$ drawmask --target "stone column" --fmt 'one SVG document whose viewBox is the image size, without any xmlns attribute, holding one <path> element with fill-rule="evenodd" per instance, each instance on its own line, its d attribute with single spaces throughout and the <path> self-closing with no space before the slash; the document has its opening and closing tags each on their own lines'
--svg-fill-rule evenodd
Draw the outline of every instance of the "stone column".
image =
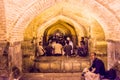
<svg viewBox="0 0 120 80">
<path fill-rule="evenodd" d="M 113 42 L 109 41 L 107 43 L 107 56 L 108 68 L 109 69 L 113 66 L 114 62 L 114 46 Z"/>
<path fill-rule="evenodd" d="M 17 67 L 20 71 L 21 73 L 22 69 L 22 55 L 21 46 L 21 42 L 13 42 L 15 43 L 10 43 L 9 52 L 9 57 L 8 55 L 9 63 L 8 61 L 9 65 L 9 80 L 13 79 L 13 75 L 12 70 L 13 67 Z"/>
<path fill-rule="evenodd" d="M 120 42 L 116 42 L 116 41 L 109 40 L 108 42 L 107 40 L 107 52 L 108 58 L 107 56 L 108 62 L 108 69 L 109 69 L 114 66 L 116 62 L 120 61 L 120 48 L 119 50 L 120 46 Z"/>
<path fill-rule="evenodd" d="M 1 41 L 0 44 L 0 80 L 5 79 L 7 79 L 9 75 L 9 71 L 8 60 L 8 47 L 5 46 L 7 46 L 7 42 L 5 41 Z"/>
<path fill-rule="evenodd" d="M 14 66 L 15 66 L 19 68 L 21 71 L 22 69 L 22 55 L 21 46 L 21 42 L 15 42 L 11 44 L 9 50 L 10 55 L 9 55 L 11 59 L 12 68 Z"/>
</svg>

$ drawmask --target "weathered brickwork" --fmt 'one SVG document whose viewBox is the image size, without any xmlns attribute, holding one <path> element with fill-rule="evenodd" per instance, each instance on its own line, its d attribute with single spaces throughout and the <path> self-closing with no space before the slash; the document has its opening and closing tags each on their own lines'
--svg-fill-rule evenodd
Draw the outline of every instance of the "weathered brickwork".
<svg viewBox="0 0 120 80">
<path fill-rule="evenodd" d="M 22 64 L 22 57 L 21 44 L 20 42 L 14 42 L 16 43 L 12 43 L 9 48 L 9 54 L 10 52 L 9 57 L 11 57 L 11 60 L 12 66 L 16 66 L 17 67 L 21 70 Z"/>
<path fill-rule="evenodd" d="M 3 54 L 6 44 L 6 30 L 5 26 L 6 28 L 5 15 L 5 10 L 3 0 L 0 0 L 0 76 L 8 77 L 8 57 L 7 56 L 3 56 Z"/>
<path fill-rule="evenodd" d="M 120 35 L 119 37 L 120 31 L 120 0 L 0 0 L 0 58 L 0 65 L 4 65 L 5 66 L 0 66 L 0 76 L 3 72 L 4 73 L 6 74 L 3 76 L 7 76 L 6 70 L 8 70 L 12 67 L 10 66 L 16 66 L 20 68 L 21 70 L 22 62 L 21 42 L 24 38 L 24 36 L 23 34 L 25 30 L 29 25 L 32 21 L 34 22 L 33 25 L 34 23 L 33 27 L 42 25 L 50 21 L 51 21 L 51 23 L 48 25 L 52 25 L 55 22 L 52 22 L 52 20 L 53 19 L 57 20 L 56 16 L 61 15 L 67 17 L 69 22 L 71 23 L 75 23 L 79 26 L 85 29 L 87 33 L 89 29 L 87 29 L 89 25 L 93 27 L 94 18 L 99 24 L 100 24 L 102 29 L 105 36 L 105 40 L 107 40 L 107 44 L 108 64 L 108 68 L 112 67 L 116 61 L 120 61 L 120 57 L 117 55 L 120 55 L 120 51 L 119 47 L 120 43 Z M 3 56 L 4 50 L 7 43 L 8 40 L 10 42 L 10 46 L 8 50 L 9 51 L 9 55 L 6 57 Z M 33 20 L 39 15 L 41 16 L 42 14 L 42 17 L 38 17 L 39 22 L 35 21 L 35 23 Z M 99 34 L 93 33 L 89 35 L 92 36 Z M 7 64 L 11 67 L 6 68 Z M 8 63 L 7 59 L 11 59 L 10 60 Z M 76 29 L 76 25 L 73 24 L 75 27 Z M 80 32 L 78 31 L 77 31 L 78 33 Z"/>
<path fill-rule="evenodd" d="M 8 54 L 7 53 L 8 49 L 6 47 L 7 43 L 8 42 L 0 42 L 0 76 L 7 77 L 8 77 L 9 73 L 9 69 L 8 60 Z M 6 48 L 6 52 L 5 51 Z"/>
<path fill-rule="evenodd" d="M 6 18 L 8 33 L 10 34 L 9 36 L 15 41 L 21 40 L 23 37 L 24 36 L 19 34 L 23 34 L 23 32 L 25 28 L 30 22 L 33 18 L 41 12 L 48 8 L 56 3 L 56 4 L 62 1 L 63 3 L 64 1 L 64 0 L 44 0 L 28 1 L 21 1 L 19 4 L 19 1 L 8 1 L 6 0 L 5 3 Z M 120 29 L 118 26 L 120 26 L 119 21 L 119 7 L 114 7 L 119 3 L 120 3 L 118 0 L 114 1 L 105 1 L 105 2 L 101 0 L 94 0 L 89 2 L 88 0 L 80 1 L 78 0 L 74 1 L 65 0 L 65 1 L 66 4 L 62 5 L 58 5 L 61 6 L 65 6 L 63 5 L 67 6 L 62 9 L 64 10 L 70 3 L 70 6 L 69 7 L 73 5 L 79 8 L 84 8 L 81 10 L 87 9 L 85 10 L 92 11 L 88 13 L 92 14 L 92 16 L 96 17 L 101 25 L 102 25 L 106 35 L 106 39 L 113 39 L 113 38 L 117 40 L 118 39 L 120 39 L 120 37 L 115 35 L 118 34 Z M 109 34 L 114 30 L 117 32 L 111 35 Z M 81 7 L 82 4 L 87 4 L 83 7 Z M 70 12 L 66 12 L 61 14 L 66 14 Z M 88 6 L 91 8 L 87 8 Z M 73 17 L 71 18 L 74 18 L 74 16 L 72 15 Z M 48 19 L 47 16 L 46 19 Z M 16 27 L 16 28 L 13 27 L 17 26 Z M 87 7 L 85 7 L 86 5 Z M 103 14 L 104 12 L 104 16 Z M 29 4 L 26 4 L 27 3 Z M 74 5 L 75 4 L 77 5 Z M 57 8 L 57 5 L 56 6 Z M 75 10 L 74 11 L 75 13 Z M 113 20 L 115 21 L 112 21 Z"/>
<path fill-rule="evenodd" d="M 118 0 L 95 0 L 104 6 L 112 12 L 120 22 L 120 15 L 117 14 L 120 14 L 120 4 L 119 6 L 120 1 Z"/>
<path fill-rule="evenodd" d="M 5 26 L 6 28 L 5 15 L 5 9 L 4 5 L 3 0 L 0 0 L 0 13 L 1 11 L 0 16 L 0 41 L 6 40 L 6 29 Z"/>
</svg>

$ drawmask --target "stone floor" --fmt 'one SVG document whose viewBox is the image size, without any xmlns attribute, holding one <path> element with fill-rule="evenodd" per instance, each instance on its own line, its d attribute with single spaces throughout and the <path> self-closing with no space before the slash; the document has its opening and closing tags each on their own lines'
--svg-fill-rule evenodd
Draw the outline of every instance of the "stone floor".
<svg viewBox="0 0 120 80">
<path fill-rule="evenodd" d="M 85 67 L 88 67 L 90 65 L 90 61 L 88 57 L 83 57 L 75 56 L 77 57 L 71 56 L 73 57 L 59 56 L 43 56 L 38 58 L 34 60 L 33 60 L 29 57 L 23 58 L 24 62 L 23 60 L 23 71 L 24 73 L 28 73 L 32 71 L 31 70 L 32 68 L 36 68 L 40 70 L 40 72 L 47 72 L 45 73 L 54 72 L 59 72 L 57 73 L 62 72 L 76 72 L 83 71 L 81 70 Z"/>
<path fill-rule="evenodd" d="M 54 72 L 78 72 L 82 70 L 83 70 L 83 68 L 87 67 L 91 64 L 90 63 L 89 57 L 84 57 L 74 56 L 70 57 L 62 56 L 43 56 L 36 59 L 36 61 L 34 61 L 34 59 L 30 56 L 28 57 L 24 57 L 23 60 L 23 72 L 25 73 L 29 73 L 31 68 L 34 66 L 36 66 L 40 71 L 41 72 L 47 72 L 45 73 Z M 106 63 L 107 61 L 106 56 L 97 56 L 100 58 L 104 61 L 106 67 L 107 67 L 107 63 Z"/>
<path fill-rule="evenodd" d="M 83 80 L 81 77 L 81 73 L 26 73 L 25 75 L 24 73 L 20 80 Z"/>
</svg>

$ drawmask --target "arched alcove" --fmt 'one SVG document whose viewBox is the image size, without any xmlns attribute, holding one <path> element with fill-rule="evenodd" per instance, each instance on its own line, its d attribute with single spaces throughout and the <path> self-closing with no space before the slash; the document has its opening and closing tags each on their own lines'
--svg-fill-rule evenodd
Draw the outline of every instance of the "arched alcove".
<svg viewBox="0 0 120 80">
<path fill-rule="evenodd" d="M 78 10 L 79 8 L 74 13 L 70 8 L 64 7 L 66 6 L 60 5 L 64 8 L 62 9 L 58 9 L 56 7 L 54 11 L 52 10 L 54 9 L 52 6 L 51 8 L 44 11 L 40 13 L 36 16 L 30 21 L 23 26 L 24 25 L 18 24 L 16 25 L 14 29 L 15 30 L 17 29 L 17 25 L 21 25 L 23 28 L 21 30 L 22 33 L 24 30 L 24 35 L 23 35 L 25 42 L 24 40 L 23 43 L 26 42 L 25 43 L 25 47 L 26 49 L 22 51 L 26 51 L 25 54 L 32 55 L 34 55 L 34 47 L 31 43 L 31 42 L 33 38 L 36 39 L 37 42 L 41 40 L 43 41 L 45 40 L 46 42 L 49 36 L 49 35 L 53 34 L 58 31 L 57 30 L 61 32 L 67 34 L 65 33 L 70 34 L 69 36 L 73 38 L 74 43 L 79 44 L 79 42 L 81 39 L 81 37 L 85 36 L 89 38 L 90 43 L 89 46 L 91 51 L 95 50 L 97 52 L 101 53 L 102 50 L 105 49 L 104 53 L 106 53 L 105 35 L 105 34 L 102 28 L 104 28 L 104 26 L 101 26 L 100 23 L 97 22 L 97 19 L 94 19 L 90 13 L 89 17 L 88 14 L 84 14 L 82 13 Z M 56 29 L 56 26 L 63 26 L 61 27 L 57 27 Z M 28 48 L 31 51 L 27 51 Z M 105 48 L 103 47 L 101 46 L 105 46 Z M 70 6 L 69 4 L 66 5 Z M 52 12 L 53 11 L 53 13 L 49 13 Z M 18 23 L 20 23 L 19 20 Z M 45 39 L 42 38 L 45 37 Z M 100 47 L 97 46 L 100 45 Z M 20 39 L 22 40 L 22 38 Z M 66 12 L 67 11 L 69 12 Z M 72 13 L 69 13 L 70 12 Z M 15 37 L 15 34 L 14 35 Z M 24 52 L 23 53 L 24 55 Z"/>
<path fill-rule="evenodd" d="M 70 25 L 70 24 L 63 21 L 58 20 L 58 21 L 50 26 L 48 26 L 48 27 L 44 32 L 43 37 L 42 41 L 43 39 L 43 44 L 47 44 L 45 43 L 48 42 L 49 37 L 55 35 L 56 33 L 60 33 L 64 38 L 70 37 L 74 44 L 75 47 L 78 43 L 78 39 L 76 31 L 74 27 L 75 26 Z M 39 34 L 38 33 L 38 35 L 39 35 Z"/>
<path fill-rule="evenodd" d="M 43 0 L 37 0 L 30 2 L 27 0 L 22 3 L 22 1 L 19 5 L 19 1 L 4 1 L 5 7 L 5 13 L 3 14 L 0 15 L 4 16 L 4 14 L 6 19 L 4 21 L 4 17 L 2 17 L 3 19 L 2 24 L 3 22 L 1 34 L 2 35 L 1 40 L 3 43 L 5 39 L 9 41 L 11 45 L 10 50 L 10 56 L 12 61 L 12 65 L 18 65 L 21 69 L 22 64 L 21 43 L 21 42 L 25 40 L 29 42 L 22 45 L 25 45 L 25 50 L 28 48 L 32 50 L 31 43 L 32 38 L 35 37 L 35 39 L 38 37 L 43 36 L 41 37 L 48 35 L 48 36 L 57 32 L 71 34 L 71 29 L 69 29 L 66 26 L 70 25 L 71 27 L 73 26 L 76 32 L 76 39 L 80 40 L 81 36 L 86 36 L 88 37 L 90 42 L 89 46 L 91 51 L 93 50 L 94 51 L 101 54 L 102 53 L 106 53 L 106 50 L 108 51 L 108 60 L 111 56 L 111 61 L 108 61 L 110 65 L 108 66 L 111 67 L 111 63 L 112 61 L 114 66 L 114 62 L 119 59 L 116 59 L 116 58 L 120 51 L 119 50 L 119 41 L 120 37 L 116 34 L 119 34 L 119 27 L 120 23 L 119 17 L 117 14 L 119 13 L 118 8 L 117 2 L 119 5 L 119 1 L 107 1 L 97 0 L 90 2 L 88 2 L 84 0 L 79 1 L 69 0 L 68 1 L 64 0 L 47 0 L 49 1 Z M 64 24 L 59 24 L 63 26 L 67 30 L 64 30 L 62 26 L 58 29 L 54 28 L 55 25 L 55 21 L 57 22 L 60 18 L 63 22 L 67 22 Z M 108 48 L 106 49 L 107 45 L 106 40 L 108 41 Z M 33 52 L 25 52 L 28 53 L 35 53 Z M 58 16 L 62 16 L 63 17 L 59 18 L 58 17 Z M 56 21 L 52 20 L 52 19 L 56 19 L 54 20 Z M 45 40 L 47 40 L 47 36 Z M 6 25 L 6 27 L 3 26 Z M 25 34 L 22 33 L 26 32 L 25 33 Z M 3 48 L 4 47 L 0 48 L 3 49 Z M 3 0 L 2 3 L 3 5 Z M 51 22 L 48 21 L 50 20 Z M 33 25 L 28 25 L 31 24 Z M 41 32 L 43 31 L 44 33 Z M 17 64 L 19 63 L 20 65 Z"/>
</svg>

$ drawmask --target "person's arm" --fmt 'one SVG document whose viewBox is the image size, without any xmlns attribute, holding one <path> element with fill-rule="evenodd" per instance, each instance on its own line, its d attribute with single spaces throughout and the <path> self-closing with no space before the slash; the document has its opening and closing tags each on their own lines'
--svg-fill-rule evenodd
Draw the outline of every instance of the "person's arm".
<svg viewBox="0 0 120 80">
<path fill-rule="evenodd" d="M 90 71 L 94 73 L 96 69 L 97 68 L 92 68 L 92 71 Z"/>
<path fill-rule="evenodd" d="M 95 73 L 99 74 L 101 69 L 100 70 L 101 66 L 101 62 L 98 58 L 95 63 L 94 69 L 95 68 L 96 68 L 94 72 Z"/>
<path fill-rule="evenodd" d="M 96 70 L 96 69 L 95 65 L 96 67 L 95 63 L 96 65 L 95 61 L 91 61 L 92 64 L 90 68 L 89 69 L 91 72 L 95 72 Z"/>
</svg>

